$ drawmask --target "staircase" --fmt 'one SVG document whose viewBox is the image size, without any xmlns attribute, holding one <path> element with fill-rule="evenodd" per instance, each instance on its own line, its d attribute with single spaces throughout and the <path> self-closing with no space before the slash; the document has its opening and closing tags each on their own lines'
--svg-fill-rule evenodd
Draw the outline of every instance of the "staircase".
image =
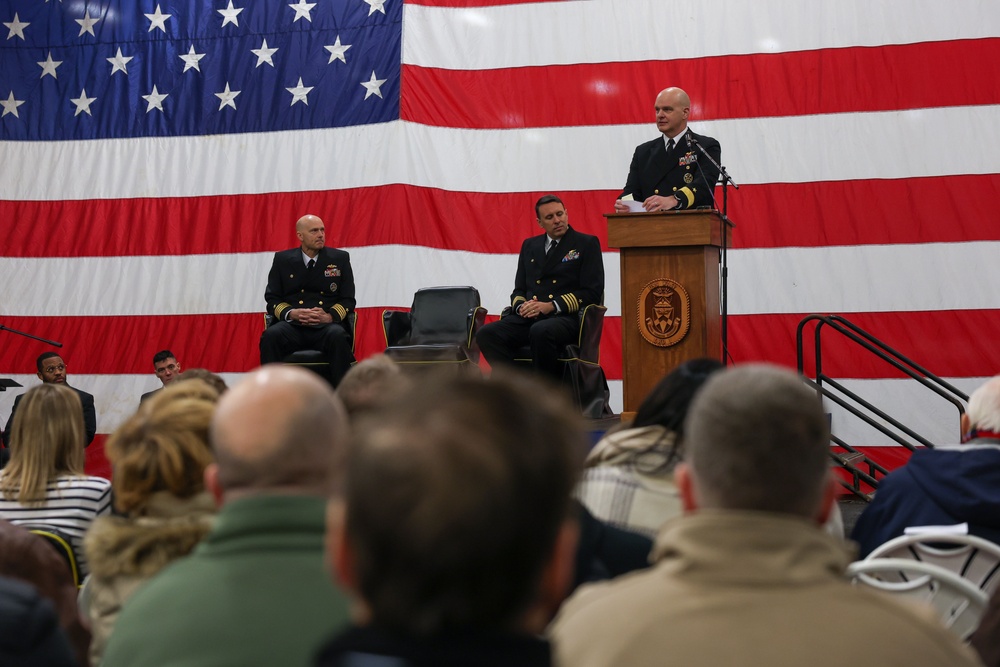
<svg viewBox="0 0 1000 667">
<path fill-rule="evenodd" d="M 905 425 L 903 419 L 892 416 L 823 372 L 823 342 L 833 336 L 842 337 L 849 341 L 851 349 L 860 354 L 871 354 L 918 383 L 944 401 L 951 403 L 960 415 L 964 414 L 968 396 L 953 386 L 911 360 L 842 316 L 813 314 L 802 319 L 797 328 L 796 337 L 798 370 L 808 385 L 814 388 L 827 405 L 834 403 L 852 418 L 860 420 L 900 446 L 914 452 L 919 447 L 933 448 L 935 444 Z M 879 482 L 889 472 L 886 468 L 832 432 L 830 454 L 838 473 L 838 481 L 853 496 L 869 501 Z M 812 378 L 806 371 L 806 351 L 807 333 L 812 330 Z"/>
</svg>

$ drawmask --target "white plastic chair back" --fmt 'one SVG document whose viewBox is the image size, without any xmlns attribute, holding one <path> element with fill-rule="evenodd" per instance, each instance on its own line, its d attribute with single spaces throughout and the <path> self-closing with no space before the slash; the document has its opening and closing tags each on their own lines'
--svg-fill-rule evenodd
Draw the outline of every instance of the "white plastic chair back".
<svg viewBox="0 0 1000 667">
<path fill-rule="evenodd" d="M 929 604 L 938 614 L 942 624 L 963 640 L 968 638 L 976 629 L 988 602 L 988 596 L 970 581 L 942 567 L 924 562 L 906 559 L 878 558 L 853 562 L 847 569 L 847 574 L 856 585 L 866 585 L 901 598 Z"/>
<path fill-rule="evenodd" d="M 900 558 L 929 563 L 940 566 L 965 578 L 990 595 L 1000 586 L 1000 545 L 976 536 L 959 534 L 927 534 L 905 535 L 892 539 L 873 550 L 865 560 L 881 558 Z"/>
</svg>

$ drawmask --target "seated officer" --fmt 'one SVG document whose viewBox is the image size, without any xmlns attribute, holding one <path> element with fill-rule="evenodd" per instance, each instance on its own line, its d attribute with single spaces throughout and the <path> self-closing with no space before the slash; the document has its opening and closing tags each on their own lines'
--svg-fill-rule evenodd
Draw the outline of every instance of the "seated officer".
<svg viewBox="0 0 1000 667">
<path fill-rule="evenodd" d="M 262 334 L 260 342 L 261 364 L 278 362 L 295 351 L 306 349 L 320 350 L 330 363 L 332 384 L 337 385 L 354 360 L 350 334 L 345 323 L 349 312 L 355 308 L 355 286 L 349 255 L 346 251 L 325 247 L 325 225 L 316 215 L 305 215 L 296 222 L 296 234 L 301 243 L 300 247 L 275 253 L 265 293 L 268 314 L 273 315 L 274 321 Z"/>
<path fill-rule="evenodd" d="M 545 195 L 535 204 L 536 220 L 545 233 L 525 240 L 520 251 L 511 302 L 512 314 L 481 328 L 476 337 L 480 349 L 492 367 L 513 364 L 517 349 L 530 345 L 533 366 L 536 370 L 557 380 L 562 376 L 558 360 L 560 352 L 577 338 L 579 324 L 578 313 L 588 305 L 600 303 L 604 290 L 604 269 L 598 237 L 577 232 L 569 226 L 567 212 L 561 200 L 555 195 Z"/>
</svg>

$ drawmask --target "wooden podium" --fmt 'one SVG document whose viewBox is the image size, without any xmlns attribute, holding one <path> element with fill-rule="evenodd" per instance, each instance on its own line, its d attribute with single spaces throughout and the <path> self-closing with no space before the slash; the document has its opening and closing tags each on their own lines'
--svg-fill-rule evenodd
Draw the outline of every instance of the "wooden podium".
<svg viewBox="0 0 1000 667">
<path fill-rule="evenodd" d="M 623 368 L 623 417 L 636 411 L 648 392 L 671 370 L 684 361 L 700 357 L 721 358 L 720 272 L 719 267 L 722 238 L 721 215 L 715 211 L 698 210 L 657 213 L 608 213 L 608 246 L 620 249 L 621 267 L 622 350 Z"/>
</svg>

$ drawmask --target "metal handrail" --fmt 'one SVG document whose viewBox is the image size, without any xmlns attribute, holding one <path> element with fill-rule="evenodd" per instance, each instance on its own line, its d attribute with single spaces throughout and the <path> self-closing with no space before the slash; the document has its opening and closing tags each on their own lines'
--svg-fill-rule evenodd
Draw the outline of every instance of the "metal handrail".
<svg viewBox="0 0 1000 667">
<path fill-rule="evenodd" d="M 842 316 L 813 314 L 802 319 L 797 326 L 796 337 L 798 372 L 804 376 L 804 334 L 807 323 L 817 322 L 814 334 L 815 380 L 805 379 L 821 397 L 827 398 L 851 414 L 903 447 L 913 451 L 918 447 L 914 443 L 933 449 L 934 444 L 823 372 L 822 347 L 822 333 L 825 327 L 843 336 L 933 392 L 956 407 L 960 415 L 965 413 L 964 402 L 969 401 L 966 394 Z M 839 483 L 867 501 L 871 496 L 861 490 L 861 482 L 874 489 L 879 484 L 876 474 L 887 475 L 887 470 L 836 436 L 831 435 L 831 441 L 848 452 L 850 456 L 837 455 L 831 451 L 831 457 L 852 476 L 853 486 L 841 479 Z M 855 461 L 868 466 L 868 473 L 856 466 Z M 881 420 L 884 424 L 874 419 L 871 414 Z"/>
</svg>

